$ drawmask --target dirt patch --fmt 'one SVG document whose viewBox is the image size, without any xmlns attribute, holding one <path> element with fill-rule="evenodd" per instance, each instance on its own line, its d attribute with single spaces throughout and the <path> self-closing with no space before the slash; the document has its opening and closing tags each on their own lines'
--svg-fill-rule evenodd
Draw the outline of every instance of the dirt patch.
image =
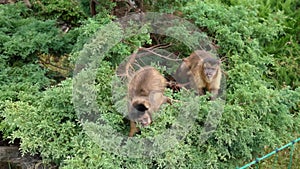
<svg viewBox="0 0 300 169">
<path fill-rule="evenodd" d="M 37 155 L 35 156 L 26 155 L 22 156 L 19 150 L 20 140 L 15 140 L 14 143 L 11 143 L 10 140 L 4 139 L 2 133 L 0 133 L 0 169 L 54 169 L 59 168 L 56 166 L 42 163 L 42 161 L 41 157 Z"/>
<path fill-rule="evenodd" d="M 45 169 L 54 169 L 58 168 L 57 166 L 45 164 L 42 163 L 42 159 L 38 156 L 34 156 L 26 155 L 22 156 L 19 150 L 19 147 L 15 146 L 0 146 L 0 169 Z"/>
</svg>

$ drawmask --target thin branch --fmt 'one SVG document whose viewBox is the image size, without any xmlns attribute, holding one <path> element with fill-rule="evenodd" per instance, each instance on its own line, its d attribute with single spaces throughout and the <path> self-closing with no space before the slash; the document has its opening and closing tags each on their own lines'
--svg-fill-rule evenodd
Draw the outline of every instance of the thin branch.
<svg viewBox="0 0 300 169">
<path fill-rule="evenodd" d="M 145 48 L 141 47 L 140 49 L 139 47 L 139 50 L 143 50 L 158 56 L 165 59 L 173 61 L 182 61 L 182 59 L 174 59 L 167 57 L 169 56 L 164 56 L 153 51 L 147 48 Z"/>
<path fill-rule="evenodd" d="M 61 67 L 52 63 L 47 59 L 48 60 L 44 60 L 40 58 L 39 60 L 41 64 L 42 62 L 43 65 L 47 65 L 45 66 L 49 65 L 62 70 L 70 71 L 70 69 Z"/>
<path fill-rule="evenodd" d="M 170 43 L 165 45 L 163 44 L 159 44 L 152 46 L 148 48 L 147 49 L 151 50 L 155 48 L 162 49 L 162 48 L 166 48 L 172 45 L 172 43 Z"/>
<path fill-rule="evenodd" d="M 134 64 L 136 61 L 136 57 L 137 53 L 133 53 L 130 57 L 127 63 L 126 62 L 125 70 L 127 78 L 130 79 L 131 75 L 129 74 L 129 70 L 130 68 L 133 69 L 132 64 Z"/>
</svg>

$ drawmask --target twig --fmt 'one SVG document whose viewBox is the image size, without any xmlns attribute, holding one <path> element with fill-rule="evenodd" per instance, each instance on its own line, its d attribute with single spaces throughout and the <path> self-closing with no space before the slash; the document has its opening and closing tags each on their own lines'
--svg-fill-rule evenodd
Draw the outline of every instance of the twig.
<svg viewBox="0 0 300 169">
<path fill-rule="evenodd" d="M 162 49 L 162 48 L 166 48 L 172 45 L 172 43 L 168 43 L 170 44 L 162 45 L 164 44 L 159 44 L 152 46 L 148 48 L 147 49 L 151 50 L 155 48 Z"/>
<path fill-rule="evenodd" d="M 226 76 L 224 77 L 228 77 L 228 73 L 226 72 L 222 69 L 221 68 L 221 72 Z"/>
<path fill-rule="evenodd" d="M 128 79 L 130 77 L 129 74 L 129 68 L 133 68 L 132 67 L 131 63 L 135 62 L 136 53 L 133 53 L 130 57 L 127 64 L 126 63 L 125 71 L 127 75 Z"/>
<path fill-rule="evenodd" d="M 48 65 L 52 66 L 56 68 L 68 71 L 70 71 L 70 69 L 61 67 L 52 63 L 47 59 L 48 60 L 44 60 L 40 58 L 39 59 L 40 63 L 47 66 Z"/>
<path fill-rule="evenodd" d="M 168 60 L 175 61 L 182 61 L 182 59 L 172 59 L 170 58 L 157 53 L 147 48 L 145 48 L 141 47 L 140 49 L 139 47 L 139 50 L 143 50 L 158 56 Z"/>
</svg>

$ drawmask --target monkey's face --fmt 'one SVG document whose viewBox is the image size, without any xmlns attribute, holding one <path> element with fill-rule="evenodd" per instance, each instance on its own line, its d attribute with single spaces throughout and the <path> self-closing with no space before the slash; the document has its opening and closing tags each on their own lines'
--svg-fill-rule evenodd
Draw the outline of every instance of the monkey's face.
<svg viewBox="0 0 300 169">
<path fill-rule="evenodd" d="M 213 79 L 217 73 L 219 66 L 220 65 L 214 64 L 216 65 L 212 65 L 209 63 L 204 63 L 203 66 L 203 72 L 207 80 L 209 81 Z"/>
<path fill-rule="evenodd" d="M 152 121 L 151 118 L 150 114 L 148 113 L 150 112 L 145 112 L 142 116 L 137 119 L 138 124 L 139 123 L 144 127 L 150 125 Z"/>
<path fill-rule="evenodd" d="M 152 120 L 151 115 L 149 110 L 150 106 L 150 103 L 148 101 L 142 100 L 137 100 L 132 103 L 131 109 L 129 113 L 129 116 L 130 120 L 134 121 L 141 124 L 143 126 L 147 126 L 151 124 Z"/>
</svg>

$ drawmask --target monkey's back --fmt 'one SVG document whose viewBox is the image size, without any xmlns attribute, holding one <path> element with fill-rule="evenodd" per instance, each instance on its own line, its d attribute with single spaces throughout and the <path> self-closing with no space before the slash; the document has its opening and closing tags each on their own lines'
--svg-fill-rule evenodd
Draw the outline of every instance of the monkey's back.
<svg viewBox="0 0 300 169">
<path fill-rule="evenodd" d="M 128 85 L 128 89 L 129 99 L 132 99 L 133 97 L 148 96 L 149 96 L 151 92 L 156 91 L 154 92 L 159 92 L 163 93 L 166 86 L 166 79 L 161 75 L 159 71 L 157 71 L 154 67 L 148 66 L 146 66 L 137 71 L 133 76 Z"/>
</svg>

